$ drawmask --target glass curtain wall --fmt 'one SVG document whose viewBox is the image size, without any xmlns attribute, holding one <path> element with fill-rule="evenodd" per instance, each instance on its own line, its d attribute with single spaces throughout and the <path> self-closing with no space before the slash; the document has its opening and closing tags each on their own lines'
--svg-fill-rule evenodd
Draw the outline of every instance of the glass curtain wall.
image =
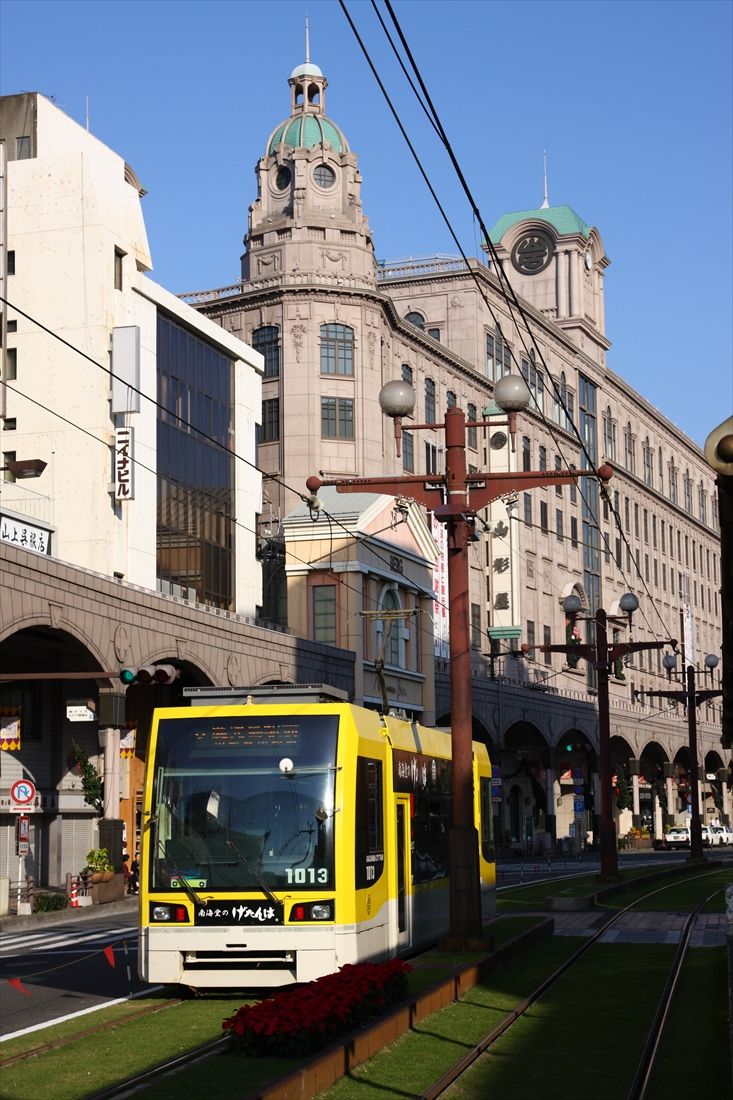
<svg viewBox="0 0 733 1100">
<path fill-rule="evenodd" d="M 157 329 L 158 395 L 159 408 L 157 430 L 158 463 L 157 514 L 157 571 L 159 579 L 194 590 L 198 602 L 233 610 L 235 531 L 234 508 L 234 459 L 227 451 L 233 426 L 233 360 L 159 311 Z"/>
</svg>

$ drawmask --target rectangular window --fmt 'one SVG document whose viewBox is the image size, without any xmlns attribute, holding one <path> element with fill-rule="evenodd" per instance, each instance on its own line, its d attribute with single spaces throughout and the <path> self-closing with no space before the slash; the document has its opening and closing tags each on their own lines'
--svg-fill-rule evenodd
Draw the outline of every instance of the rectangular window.
<svg viewBox="0 0 733 1100">
<path fill-rule="evenodd" d="M 551 637 L 551 628 L 548 626 L 543 626 L 543 645 L 548 646 L 552 644 Z M 552 666 L 552 653 L 546 651 L 543 655 L 545 665 Z"/>
<path fill-rule="evenodd" d="M 321 340 L 321 373 L 345 376 L 353 376 L 354 371 L 353 362 L 354 340 L 354 332 L 350 327 L 338 324 L 326 324 L 321 326 L 320 332 Z"/>
<path fill-rule="evenodd" d="M 4 363 L 3 376 L 6 381 L 11 381 L 17 378 L 17 348 L 6 348 L 4 356 Z"/>
<path fill-rule="evenodd" d="M 118 290 L 123 290 L 123 261 L 125 254 L 123 251 L 115 247 L 114 252 L 114 288 Z"/>
<path fill-rule="evenodd" d="M 432 424 L 436 422 L 436 393 L 435 382 L 431 378 L 425 381 L 425 422 Z"/>
<path fill-rule="evenodd" d="M 428 328 L 427 333 L 430 337 L 439 342 L 440 340 L 440 328 Z"/>
<path fill-rule="evenodd" d="M 564 536 L 563 524 L 564 520 L 562 509 L 556 509 L 556 531 L 557 541 L 563 542 Z"/>
<path fill-rule="evenodd" d="M 570 482 L 570 502 L 573 504 L 577 503 L 577 482 Z M 570 464 L 569 469 L 572 471 L 576 469 L 575 464 Z"/>
<path fill-rule="evenodd" d="M 472 449 L 477 449 L 477 428 L 475 426 L 466 428 L 467 446 Z M 475 404 L 469 403 L 467 406 L 467 419 L 468 423 L 477 421 L 477 409 Z"/>
<path fill-rule="evenodd" d="M 311 588 L 312 602 L 313 641 L 319 642 L 331 645 L 337 645 L 336 616 L 336 585 L 318 585 Z"/>
<path fill-rule="evenodd" d="M 634 503 L 634 527 L 635 537 L 638 539 L 640 536 L 640 512 L 638 503 Z"/>
<path fill-rule="evenodd" d="M 254 330 L 252 334 L 252 347 L 264 356 L 264 378 L 277 378 L 280 373 L 280 359 L 279 330 L 277 326 L 267 325 Z"/>
<path fill-rule="evenodd" d="M 528 525 L 532 525 L 532 498 L 530 493 L 523 493 L 524 503 L 524 522 Z"/>
<path fill-rule="evenodd" d="M 414 441 L 412 432 L 406 432 L 402 435 L 403 469 L 409 472 L 414 472 Z"/>
<path fill-rule="evenodd" d="M 574 548 L 578 548 L 578 523 L 577 518 L 573 516 L 570 522 L 570 532 L 571 544 Z"/>
<path fill-rule="evenodd" d="M 547 452 L 545 446 L 539 446 L 539 471 L 547 471 Z"/>
<path fill-rule="evenodd" d="M 657 517 L 653 513 L 652 518 L 652 544 L 654 549 L 658 548 L 657 547 Z"/>
<path fill-rule="evenodd" d="M 555 471 L 560 472 L 562 469 L 562 461 L 560 455 L 556 454 L 554 461 L 554 465 Z M 562 484 L 555 484 L 555 491 L 556 495 L 561 496 L 563 495 L 563 488 Z"/>
<path fill-rule="evenodd" d="M 350 440 L 354 439 L 354 399 L 341 398 L 321 397 L 321 433 L 323 438 L 332 438 Z"/>
<path fill-rule="evenodd" d="M 31 141 L 30 136 L 21 136 L 16 138 L 16 160 L 30 159 L 31 155 Z"/>
<path fill-rule="evenodd" d="M 495 378 L 495 354 L 494 335 L 487 335 L 486 340 L 486 367 L 487 377 L 493 381 Z"/>
<path fill-rule="evenodd" d="M 535 658 L 534 650 L 535 642 L 535 623 L 531 620 L 527 620 L 526 625 L 526 639 L 529 649 L 527 655 L 527 660 L 532 662 Z"/>
<path fill-rule="evenodd" d="M 8 250 L 7 255 L 7 276 L 15 275 L 16 271 L 15 254 L 15 250 Z"/>
<path fill-rule="evenodd" d="M 480 650 L 482 643 L 481 618 L 481 608 L 479 604 L 471 603 L 471 647 L 475 650 Z"/>
<path fill-rule="evenodd" d="M 260 431 L 260 442 L 265 443 L 277 441 L 280 439 L 279 398 L 264 400 L 262 403 L 262 423 Z"/>
<path fill-rule="evenodd" d="M 616 538 L 615 543 L 615 552 L 614 556 L 616 565 L 619 570 L 622 566 L 622 542 L 621 538 Z"/>
<path fill-rule="evenodd" d="M 549 529 L 548 516 L 548 504 L 544 501 L 540 501 L 540 526 L 543 533 L 547 534 Z"/>
<path fill-rule="evenodd" d="M 431 474 L 437 474 L 437 447 L 434 443 L 425 442 L 425 459 L 426 473 Z"/>
</svg>

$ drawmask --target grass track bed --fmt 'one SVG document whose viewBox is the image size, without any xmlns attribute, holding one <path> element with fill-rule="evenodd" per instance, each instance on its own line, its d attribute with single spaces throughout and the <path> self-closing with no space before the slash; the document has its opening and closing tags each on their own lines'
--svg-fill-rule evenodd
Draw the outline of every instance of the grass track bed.
<svg viewBox="0 0 733 1100">
<path fill-rule="evenodd" d="M 644 911 L 690 912 L 705 898 L 717 890 L 716 896 L 706 905 L 704 911 L 721 913 L 725 911 L 724 889 L 726 885 L 733 883 L 733 869 L 727 867 L 710 872 L 703 871 L 684 879 L 668 882 L 649 883 L 635 887 L 600 903 L 605 907 L 618 909 L 634 903 L 651 891 L 658 891 L 642 902 L 641 907 Z"/>
</svg>

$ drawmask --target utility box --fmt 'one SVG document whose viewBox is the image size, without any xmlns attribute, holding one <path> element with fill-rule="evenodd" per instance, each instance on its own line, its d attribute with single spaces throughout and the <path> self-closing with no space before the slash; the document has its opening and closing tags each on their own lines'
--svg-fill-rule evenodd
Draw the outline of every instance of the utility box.
<svg viewBox="0 0 733 1100">
<path fill-rule="evenodd" d="M 9 893 L 10 881 L 8 876 L 0 876 L 0 917 L 5 916 L 9 913 Z"/>
</svg>

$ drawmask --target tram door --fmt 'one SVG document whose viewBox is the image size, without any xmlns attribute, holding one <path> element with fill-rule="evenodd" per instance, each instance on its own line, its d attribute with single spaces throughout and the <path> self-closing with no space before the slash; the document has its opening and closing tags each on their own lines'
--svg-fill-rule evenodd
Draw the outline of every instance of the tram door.
<svg viewBox="0 0 733 1100">
<path fill-rule="evenodd" d="M 411 942 L 412 929 L 411 859 L 410 812 L 410 796 L 404 797 L 397 796 L 396 805 L 396 836 L 397 880 L 396 884 L 397 898 L 397 947 L 402 948 L 408 946 Z"/>
</svg>

